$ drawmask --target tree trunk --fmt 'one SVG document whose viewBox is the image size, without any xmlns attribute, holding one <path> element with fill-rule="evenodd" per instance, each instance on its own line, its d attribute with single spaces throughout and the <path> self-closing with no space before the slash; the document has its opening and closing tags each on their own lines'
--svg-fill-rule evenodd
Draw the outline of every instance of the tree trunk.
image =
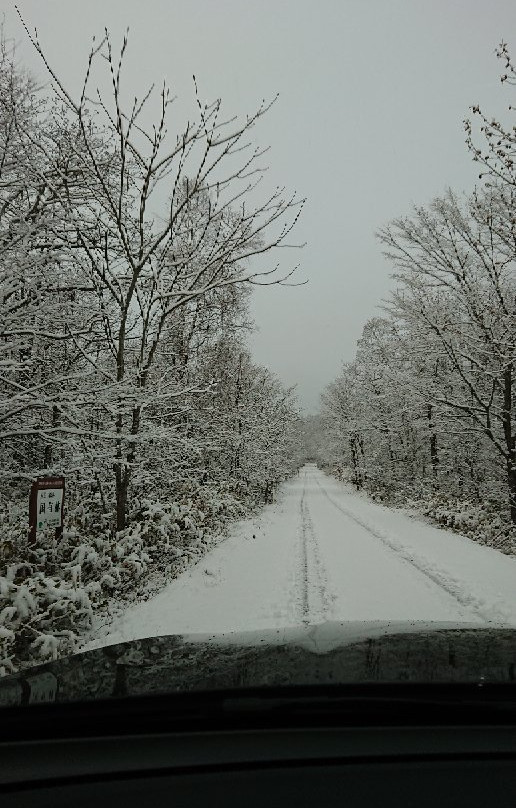
<svg viewBox="0 0 516 808">
<path fill-rule="evenodd" d="M 123 461 L 123 447 L 122 438 L 118 437 L 116 445 L 116 459 L 113 468 L 115 476 L 116 517 L 116 528 L 117 532 L 125 529 L 126 525 L 127 491 L 129 478 L 128 477 L 127 468 Z M 116 430 L 119 436 L 123 430 L 123 416 L 121 410 L 121 403 L 119 400 L 119 410 L 116 423 Z"/>
<path fill-rule="evenodd" d="M 507 461 L 507 465 L 508 479 L 508 483 L 510 495 L 510 514 L 513 525 L 516 525 L 516 467 L 514 462 Z"/>
<path fill-rule="evenodd" d="M 360 435 L 357 439 L 359 450 L 360 448 L 360 453 L 362 460 L 360 475 L 361 475 L 362 484 L 366 484 L 368 478 L 366 468 L 365 457 L 365 453 L 363 441 Z"/>
<path fill-rule="evenodd" d="M 362 487 L 362 483 L 360 475 L 356 448 L 355 443 L 353 437 L 350 441 L 350 446 L 353 468 L 354 483 L 358 491 Z"/>
<path fill-rule="evenodd" d="M 117 532 L 124 530 L 127 524 L 126 522 L 127 512 L 127 500 L 129 480 L 129 473 L 128 469 L 122 470 L 121 465 L 117 465 L 115 469 L 116 489 L 116 526 Z"/>
<path fill-rule="evenodd" d="M 436 487 L 437 473 L 439 460 L 437 446 L 437 437 L 434 429 L 433 416 L 433 409 L 431 404 L 428 404 L 427 415 L 430 433 L 430 453 L 432 472 L 434 480 L 434 487 Z"/>
<path fill-rule="evenodd" d="M 54 458 L 53 455 L 53 443 L 49 443 L 45 445 L 44 456 L 44 468 L 49 468 L 52 466 Z M 51 422 L 52 428 L 59 426 L 60 422 L 59 409 L 55 404 L 52 408 L 52 418 Z"/>
<path fill-rule="evenodd" d="M 512 423 L 512 397 L 513 375 L 513 363 L 510 362 L 504 372 L 504 402 L 503 417 L 502 417 L 505 442 L 507 448 L 506 463 L 509 492 L 509 500 L 511 520 L 514 525 L 516 525 L 516 439 L 513 434 Z"/>
</svg>

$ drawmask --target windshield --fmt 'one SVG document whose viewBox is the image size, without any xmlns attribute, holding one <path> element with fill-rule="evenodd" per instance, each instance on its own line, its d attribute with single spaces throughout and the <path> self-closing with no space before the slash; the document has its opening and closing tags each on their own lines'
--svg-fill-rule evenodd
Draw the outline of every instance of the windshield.
<svg viewBox="0 0 516 808">
<path fill-rule="evenodd" d="M 153 1 L 150 11 L 136 0 L 25 2 L 4 5 L 0 60 L 0 675 L 24 674 L 39 665 L 44 672 L 103 666 L 109 646 L 143 640 L 126 659 L 168 658 L 166 648 L 150 640 L 174 635 L 176 643 L 219 643 L 235 668 L 227 682 L 249 682 L 244 666 L 287 682 L 341 676 L 473 678 L 485 675 L 486 658 L 509 679 L 515 674 L 503 632 L 516 628 L 516 201 L 515 192 L 516 6 L 507 0 L 485 3 L 338 0 L 323 2 Z M 196 651 L 186 650 L 160 685 L 179 688 L 189 665 L 198 688 L 214 684 L 218 656 L 204 668 Z M 356 665 L 331 655 L 315 667 L 308 657 L 360 642 Z M 461 638 L 461 653 L 416 639 L 435 631 Z M 367 642 L 393 638 L 382 669 Z M 409 633 L 412 675 L 395 667 L 407 652 Z M 275 647 L 265 666 L 251 649 Z M 495 646 L 474 639 L 489 630 Z"/>
</svg>

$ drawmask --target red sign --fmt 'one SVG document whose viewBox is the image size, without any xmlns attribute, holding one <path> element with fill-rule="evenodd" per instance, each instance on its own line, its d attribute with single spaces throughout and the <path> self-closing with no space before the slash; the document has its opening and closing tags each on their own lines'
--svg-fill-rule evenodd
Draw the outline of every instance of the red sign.
<svg viewBox="0 0 516 808">
<path fill-rule="evenodd" d="M 35 544 L 38 533 L 52 527 L 56 529 L 56 538 L 61 538 L 63 526 L 63 512 L 65 489 L 65 477 L 43 477 L 33 482 L 31 489 L 29 501 L 29 543 Z"/>
</svg>

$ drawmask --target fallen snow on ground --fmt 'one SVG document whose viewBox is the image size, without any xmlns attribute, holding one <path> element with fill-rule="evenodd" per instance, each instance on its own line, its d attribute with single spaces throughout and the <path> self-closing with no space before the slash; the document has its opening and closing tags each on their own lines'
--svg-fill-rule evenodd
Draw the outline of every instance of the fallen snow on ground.
<svg viewBox="0 0 516 808">
<path fill-rule="evenodd" d="M 405 621 L 516 626 L 516 560 L 454 533 L 436 528 L 359 496 L 347 485 L 327 476 L 313 465 L 306 465 L 297 477 L 284 485 L 275 504 L 266 507 L 261 515 L 235 524 L 228 538 L 148 601 L 129 607 L 107 627 L 96 625 L 84 649 L 151 636 L 170 634 L 207 634 L 317 625 L 333 621 Z"/>
</svg>

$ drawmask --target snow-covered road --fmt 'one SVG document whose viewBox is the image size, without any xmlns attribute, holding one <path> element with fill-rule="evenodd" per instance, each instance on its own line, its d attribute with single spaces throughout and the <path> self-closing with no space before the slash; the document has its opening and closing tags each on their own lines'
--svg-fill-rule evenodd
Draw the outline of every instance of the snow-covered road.
<svg viewBox="0 0 516 808">
<path fill-rule="evenodd" d="M 214 633 L 317 624 L 329 621 L 429 621 L 508 625 L 516 625 L 516 560 L 461 536 L 434 527 L 357 495 L 352 488 L 331 478 L 312 465 L 306 465 L 296 478 L 284 485 L 276 503 L 265 508 L 259 516 L 234 525 L 230 535 L 199 562 L 147 601 L 128 608 L 107 630 L 98 628 L 86 648 L 154 635 L 177 633 Z"/>
</svg>

